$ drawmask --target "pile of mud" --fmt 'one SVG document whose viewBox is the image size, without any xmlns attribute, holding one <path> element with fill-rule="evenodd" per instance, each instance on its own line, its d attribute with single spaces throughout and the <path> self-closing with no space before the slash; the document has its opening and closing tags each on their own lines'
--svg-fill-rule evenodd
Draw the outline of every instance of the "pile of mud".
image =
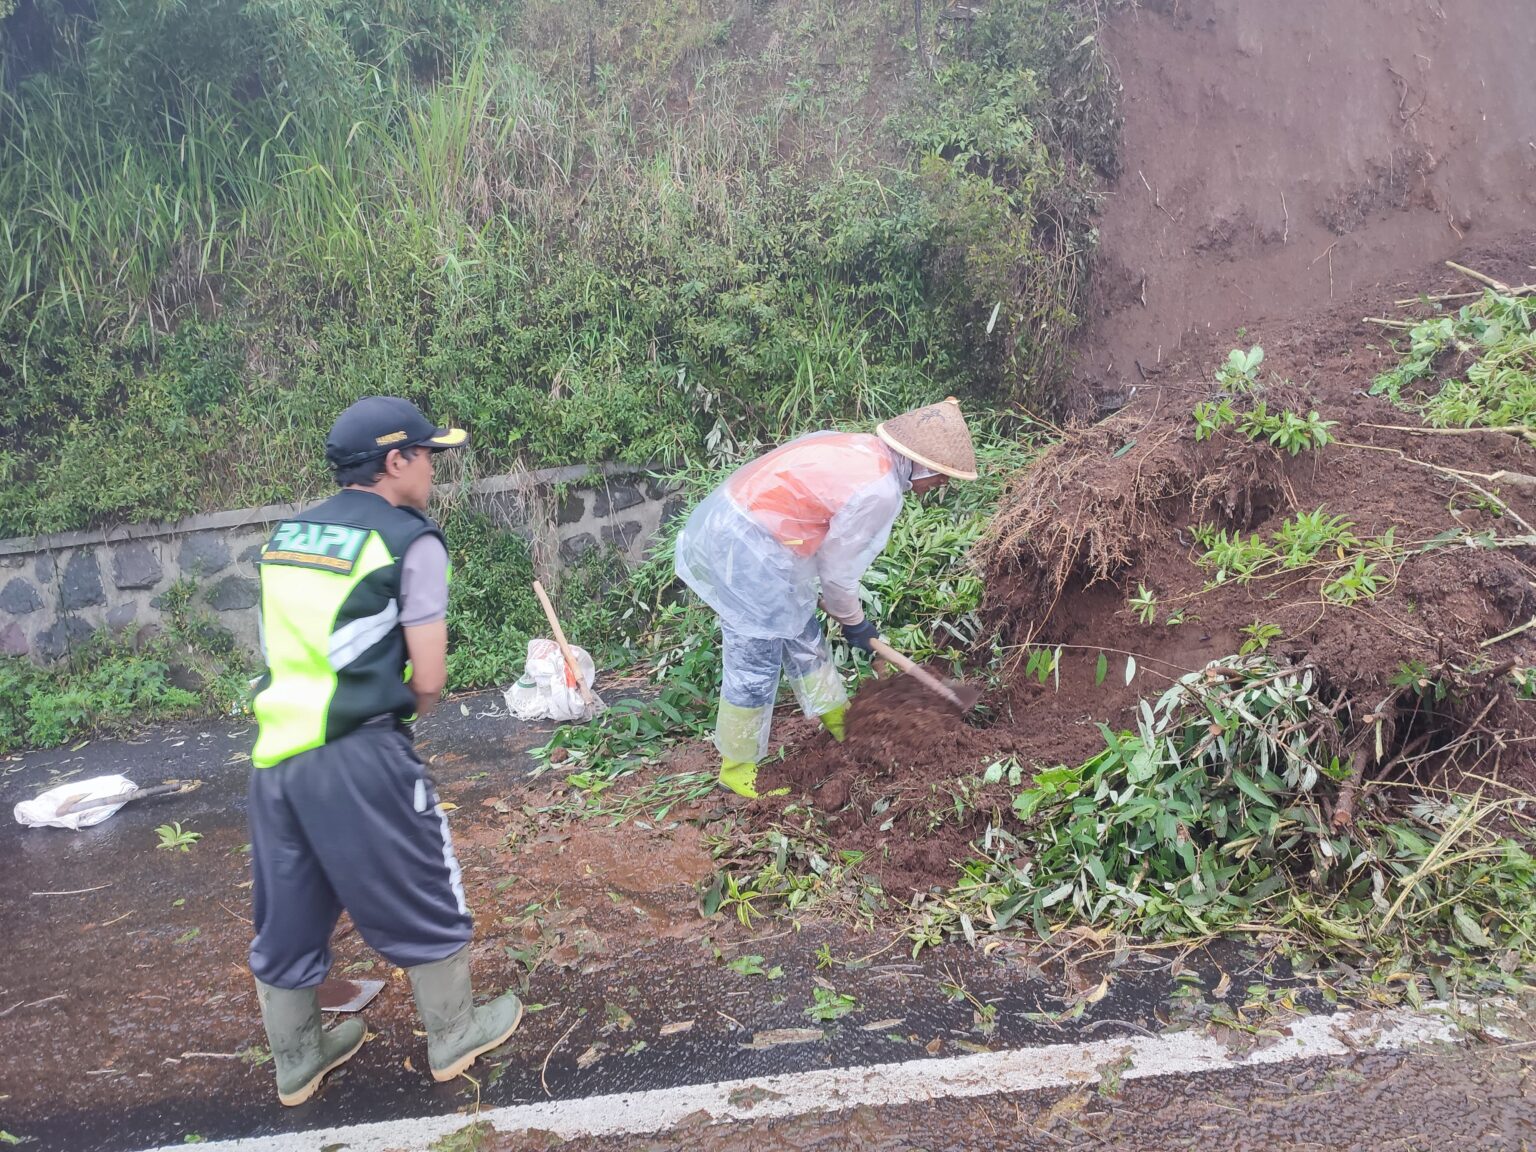
<svg viewBox="0 0 1536 1152">
<path fill-rule="evenodd" d="M 998 761 L 1040 766 L 1080 762 L 1102 747 L 1102 738 L 1077 692 L 1028 691 L 987 694 L 979 710 L 962 718 L 913 679 L 900 675 L 865 683 L 852 702 L 847 742 L 838 743 L 815 722 L 796 716 L 776 725 L 783 741 L 783 756 L 763 763 L 757 787 L 765 796 L 742 809 L 749 825 L 760 830 L 792 828 L 828 837 L 834 847 L 864 854 L 859 870 L 897 898 L 953 884 L 956 866 L 971 856 L 970 844 L 1009 809 L 1015 790 L 1005 783 L 986 785 L 980 779 L 985 767 Z M 1114 693 L 1124 706 L 1133 706 L 1135 697 Z M 787 788 L 780 797 L 766 794 Z"/>
<path fill-rule="evenodd" d="M 857 785 L 860 800 L 869 800 L 889 782 L 904 781 L 915 774 L 926 775 L 932 766 L 946 763 L 969 764 L 995 746 L 996 741 L 956 714 L 955 710 L 908 676 L 898 676 L 868 682 L 851 703 L 847 741 L 840 744 L 808 722 L 792 724 L 788 738 L 794 754 L 763 765 L 759 791 L 787 788 L 825 814 L 838 814 L 850 803 Z"/>
</svg>

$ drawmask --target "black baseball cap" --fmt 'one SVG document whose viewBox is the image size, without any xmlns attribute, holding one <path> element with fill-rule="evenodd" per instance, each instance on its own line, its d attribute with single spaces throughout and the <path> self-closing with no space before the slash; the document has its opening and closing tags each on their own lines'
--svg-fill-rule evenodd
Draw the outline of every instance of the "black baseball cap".
<svg viewBox="0 0 1536 1152">
<path fill-rule="evenodd" d="M 468 443 L 468 434 L 462 429 L 436 426 L 424 416 L 414 404 L 399 397 L 371 396 L 355 402 L 342 412 L 333 425 L 326 442 L 326 459 L 333 468 L 344 468 L 386 455 L 391 450 L 420 445 L 436 450 L 460 447 Z"/>
</svg>

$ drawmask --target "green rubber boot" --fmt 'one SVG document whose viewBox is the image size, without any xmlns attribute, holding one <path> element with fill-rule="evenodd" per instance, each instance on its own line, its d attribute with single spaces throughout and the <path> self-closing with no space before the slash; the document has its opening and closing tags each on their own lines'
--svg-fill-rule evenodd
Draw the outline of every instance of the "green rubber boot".
<svg viewBox="0 0 1536 1152">
<path fill-rule="evenodd" d="M 448 1082 L 466 1071 L 480 1055 L 505 1043 L 519 1025 L 524 1010 L 517 996 L 510 992 L 481 1007 L 474 1007 L 469 968 L 469 950 L 467 945 L 446 959 L 408 969 L 416 1004 L 428 1032 L 428 1060 L 434 1080 Z"/>
<path fill-rule="evenodd" d="M 748 799 L 756 799 L 761 798 L 755 787 L 758 770 L 758 765 L 752 762 L 723 758 L 719 777 L 719 781 L 722 786 L 739 795 Z M 786 786 L 760 795 L 775 796 L 787 795 L 790 790 Z"/>
<path fill-rule="evenodd" d="M 846 703 L 837 706 L 824 713 L 820 717 L 820 721 L 836 742 L 841 743 L 846 740 L 846 727 L 848 707 Z"/>
<path fill-rule="evenodd" d="M 284 1106 L 295 1106 L 305 1102 L 315 1093 L 325 1075 L 351 1058 L 361 1048 L 366 1036 L 366 1025 L 361 1018 L 348 1019 L 329 1030 L 323 1029 L 316 988 L 281 989 L 256 981 L 259 1004 L 275 1067 L 279 1100 Z"/>
</svg>

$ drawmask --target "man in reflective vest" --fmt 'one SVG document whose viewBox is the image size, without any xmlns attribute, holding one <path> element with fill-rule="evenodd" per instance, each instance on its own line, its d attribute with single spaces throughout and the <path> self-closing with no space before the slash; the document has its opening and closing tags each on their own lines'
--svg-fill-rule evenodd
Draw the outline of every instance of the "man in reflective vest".
<svg viewBox="0 0 1536 1152">
<path fill-rule="evenodd" d="M 431 491 L 434 453 L 466 444 L 463 430 L 437 427 L 404 399 L 369 396 L 343 411 L 329 434 L 325 454 L 342 491 L 276 528 L 259 556 L 261 642 L 265 671 L 257 683 L 253 707 L 258 724 L 249 797 L 255 935 L 249 954 L 283 1105 L 298 1105 L 313 1095 L 325 1074 L 351 1058 L 364 1042 L 366 1027 L 357 1017 L 323 1030 L 316 991 L 331 965 L 329 938 L 343 907 L 365 942 L 406 972 L 428 1033 L 429 1064 L 436 1081 L 453 1080 L 481 1054 L 505 1042 L 520 1022 L 523 1007 L 511 993 L 479 1009 L 472 1002 L 468 950 L 472 926 L 445 816 L 404 725 L 433 709 L 446 683 L 448 558 L 441 532 L 425 513 Z"/>
<path fill-rule="evenodd" d="M 951 399 L 905 413 L 877 426 L 875 435 L 819 432 L 799 438 L 738 469 L 692 512 L 675 545 L 675 572 L 720 616 L 724 669 L 715 740 L 722 757 L 720 784 L 742 796 L 756 798 L 757 766 L 768 750 L 772 713 L 783 669 L 805 714 L 819 718 L 836 739 L 843 740 L 848 699 L 816 615 L 818 601 L 851 646 L 867 651 L 879 630 L 866 616 L 860 598 L 860 577 L 885 546 L 907 492 L 920 494 L 953 480 L 975 480 L 978 475 L 971 436 L 956 400 Z"/>
</svg>

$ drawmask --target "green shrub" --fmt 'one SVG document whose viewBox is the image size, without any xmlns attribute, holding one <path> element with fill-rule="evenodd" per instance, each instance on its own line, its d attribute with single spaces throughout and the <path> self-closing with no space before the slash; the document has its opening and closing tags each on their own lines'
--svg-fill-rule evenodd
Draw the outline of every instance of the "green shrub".
<svg viewBox="0 0 1536 1152">
<path fill-rule="evenodd" d="M 153 645 L 142 652 L 101 640 L 85 646 L 58 668 L 43 670 L 18 657 L 0 657 L 0 752 L 31 747 L 51 747 L 92 732 L 121 731 L 155 721 L 188 714 L 206 703 L 199 693 L 175 686 L 170 679 L 169 646 Z"/>
<path fill-rule="evenodd" d="M 159 5 L 135 1 L 74 14 L 40 4 L 0 26 L 0 421 L 18 433 L 0 451 L 0 536 L 310 497 L 325 490 L 322 438 L 338 410 L 367 391 L 395 391 L 475 433 L 470 471 L 603 459 L 662 464 L 719 463 L 830 419 L 871 419 L 949 393 L 1049 408 L 1091 246 L 1090 166 L 1113 168 L 1114 113 L 1088 7 L 1027 0 L 998 2 L 939 54 L 937 72 L 889 64 L 911 48 L 909 18 L 878 2 L 744 9 L 726 0 L 495 4 L 458 0 L 425 3 Z M 761 23 L 776 37 L 778 56 L 760 54 Z"/>
<path fill-rule="evenodd" d="M 449 644 L 448 677 L 450 690 L 508 684 L 522 674 L 528 638 L 549 632 L 532 587 L 534 573 L 530 550 L 525 539 L 494 524 L 481 514 L 463 507 L 452 508 L 440 519 L 448 542 L 452 567 L 448 613 Z"/>
</svg>

